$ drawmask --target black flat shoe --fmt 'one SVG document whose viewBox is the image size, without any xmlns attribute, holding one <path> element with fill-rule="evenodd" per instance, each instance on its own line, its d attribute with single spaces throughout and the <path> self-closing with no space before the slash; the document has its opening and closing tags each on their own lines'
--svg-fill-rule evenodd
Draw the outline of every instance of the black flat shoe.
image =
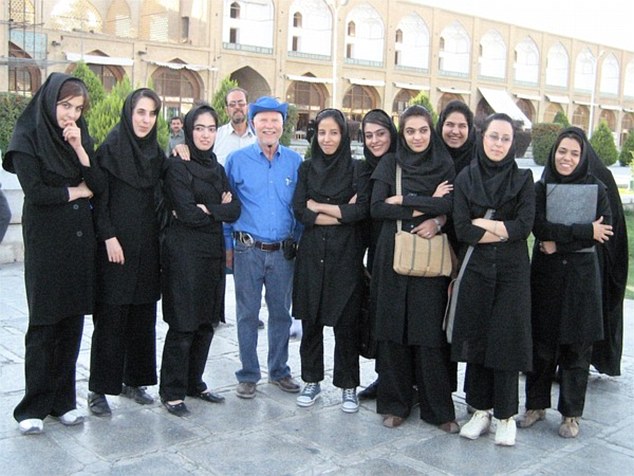
<svg viewBox="0 0 634 476">
<path fill-rule="evenodd" d="M 188 414 L 189 412 L 184 402 L 176 404 L 171 404 L 167 401 L 163 400 L 162 402 L 168 412 L 178 417 L 182 417 Z"/>
<path fill-rule="evenodd" d="M 369 400 L 376 399 L 377 397 L 378 385 L 379 381 L 378 379 L 373 382 L 367 387 L 363 390 L 358 393 L 358 398 L 361 400 Z"/>
<path fill-rule="evenodd" d="M 222 403 L 225 401 L 225 397 L 217 393 L 210 391 L 206 391 L 193 395 L 191 395 L 202 400 L 212 403 Z"/>
<path fill-rule="evenodd" d="M 91 413 L 96 416 L 101 417 L 106 417 L 111 416 L 112 413 L 106 398 L 104 394 L 100 394 L 89 391 L 87 399 L 88 407 Z"/>
</svg>

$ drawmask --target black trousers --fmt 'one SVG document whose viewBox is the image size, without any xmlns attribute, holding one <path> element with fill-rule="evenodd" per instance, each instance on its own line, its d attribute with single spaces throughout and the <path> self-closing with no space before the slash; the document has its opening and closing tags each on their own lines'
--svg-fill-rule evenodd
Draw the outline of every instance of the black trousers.
<svg viewBox="0 0 634 476">
<path fill-rule="evenodd" d="M 359 371 L 359 360 L 356 323 L 339 323 L 333 327 L 335 340 L 334 355 L 333 385 L 339 388 L 355 388 L 360 384 Z M 321 382 L 324 378 L 324 365 L 323 324 L 313 323 L 303 320 L 302 325 L 303 333 L 300 347 L 301 369 L 302 379 L 306 382 Z"/>
<path fill-rule="evenodd" d="M 156 365 L 156 303 L 136 305 L 113 305 L 98 303 L 93 316 L 94 329 L 92 341 L 89 389 L 95 393 L 117 395 L 121 393 L 123 383 L 130 386 L 145 386 L 157 384 Z"/>
<path fill-rule="evenodd" d="M 208 388 L 202 379 L 214 331 L 212 325 L 207 324 L 194 331 L 188 332 L 178 331 L 171 328 L 167 332 L 163 349 L 159 392 L 161 399 L 166 401 L 183 400 L 186 395 L 192 395 L 204 392 Z"/>
<path fill-rule="evenodd" d="M 518 395 L 519 371 L 498 370 L 485 367 L 481 364 L 467 363 L 465 381 L 466 403 L 478 410 L 487 410 L 493 408 L 493 415 L 499 419 L 507 419 L 518 413 L 519 399 Z"/>
<path fill-rule="evenodd" d="M 558 411 L 565 417 L 577 417 L 582 416 L 584 408 L 589 369 L 592 355 L 592 343 L 577 343 L 561 345 L 535 342 L 533 354 L 533 371 L 527 374 L 526 381 L 526 409 L 543 409 L 551 407 L 551 393 L 552 379 L 558 365 L 560 372 L 561 378 L 559 389 Z"/>
<path fill-rule="evenodd" d="M 377 413 L 394 415 L 405 418 L 409 415 L 412 407 L 412 389 L 415 384 L 418 389 L 418 400 L 420 404 L 420 418 L 429 423 L 436 425 L 455 420 L 455 412 L 452 397 L 452 387 L 450 355 L 448 346 L 439 348 L 400 344 L 388 341 L 380 341 L 377 359 L 379 371 L 379 384 L 377 398 Z"/>
<path fill-rule="evenodd" d="M 53 325 L 29 326 L 25 338 L 25 395 L 14 411 L 14 417 L 18 422 L 27 419 L 33 418 L 44 419 L 47 415 L 60 416 L 76 408 L 76 392 L 75 388 L 76 366 L 83 331 L 84 315 L 68 317 Z"/>
</svg>

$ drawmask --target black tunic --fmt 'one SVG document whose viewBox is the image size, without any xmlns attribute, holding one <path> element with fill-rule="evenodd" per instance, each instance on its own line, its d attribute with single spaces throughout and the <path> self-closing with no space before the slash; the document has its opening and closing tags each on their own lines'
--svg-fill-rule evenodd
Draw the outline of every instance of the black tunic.
<svg viewBox="0 0 634 476">
<path fill-rule="evenodd" d="M 462 255 L 466 250 L 467 245 L 476 245 L 462 280 L 456 311 L 452 343 L 452 360 L 481 364 L 489 368 L 503 370 L 531 370 L 532 346 L 530 323 L 530 269 L 526 240 L 532 229 L 535 211 L 535 200 L 534 186 L 529 170 L 517 170 L 518 182 L 523 182 L 523 186 L 515 196 L 498 207 L 492 218 L 504 221 L 509 237 L 507 242 L 477 244 L 485 233 L 482 228 L 472 225 L 471 219 L 484 217 L 487 207 L 475 203 L 471 198 L 476 194 L 471 176 L 479 165 L 477 160 L 473 162 L 458 175 L 455 183 L 453 217 L 457 238 L 463 244 Z"/>
<path fill-rule="evenodd" d="M 230 190 L 223 167 L 215 161 L 207 167 L 195 162 L 186 162 L 176 158 L 168 159 L 164 185 L 167 201 L 177 216 L 167 228 L 162 246 L 161 262 L 163 275 L 163 317 L 170 327 L 182 332 L 198 330 L 201 324 L 218 322 L 224 318 L 225 268 L 225 255 L 222 222 L 234 222 L 240 215 L 240 203 L 234 193 L 231 203 L 221 204 L 222 193 Z M 197 170 L 203 168 L 215 168 L 217 179 L 213 184 L 201 178 Z M 207 215 L 198 207 L 197 203 L 204 204 L 212 215 Z"/>
<path fill-rule="evenodd" d="M 376 335 L 377 341 L 390 341 L 405 345 L 420 345 L 430 347 L 441 347 L 446 345 L 446 339 L 442 330 L 442 321 L 446 304 L 448 279 L 444 277 L 430 278 L 410 277 L 397 274 L 393 271 L 394 237 L 396 230 L 396 220 L 404 220 L 404 229 L 412 228 L 426 219 L 450 213 L 452 206 L 452 195 L 446 195 L 440 199 L 431 197 L 437 185 L 444 180 L 453 181 L 454 171 L 452 163 L 444 169 L 444 174 L 431 189 L 419 190 L 413 185 L 403 190 L 403 205 L 386 204 L 385 199 L 396 194 L 395 176 L 396 162 L 396 154 L 388 154 L 381 159 L 373 177 L 382 176 L 388 180 L 374 180 L 371 203 L 372 218 L 382 220 L 382 226 L 378 241 L 374 260 L 372 286 L 373 305 L 377 322 Z M 422 211 L 425 215 L 416 219 L 412 219 L 412 209 Z"/>
<path fill-rule="evenodd" d="M 598 248 L 602 245 L 594 241 L 592 224 L 565 225 L 549 223 L 546 219 L 546 190 L 545 183 L 541 181 L 535 185 L 536 197 L 536 216 L 533 232 L 536 239 L 533 251 L 531 267 L 532 313 L 532 324 L 533 338 L 535 342 L 542 342 L 550 345 L 578 343 L 591 343 L 603 338 L 602 299 L 598 262 L 596 252 L 574 252 L 577 250 L 594 246 Z M 599 187 L 596 217 L 604 216 L 604 224 L 610 224 L 610 209 L 605 186 L 591 175 L 584 183 L 597 183 Z M 558 252 L 548 255 L 540 252 L 538 241 L 556 241 Z"/>
</svg>

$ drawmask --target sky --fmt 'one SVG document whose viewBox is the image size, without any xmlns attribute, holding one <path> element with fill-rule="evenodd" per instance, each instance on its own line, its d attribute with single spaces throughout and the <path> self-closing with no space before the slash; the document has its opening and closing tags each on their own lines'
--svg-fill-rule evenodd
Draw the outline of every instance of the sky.
<svg viewBox="0 0 634 476">
<path fill-rule="evenodd" d="M 443 9 L 514 24 L 534 29 L 562 35 L 634 52 L 634 2 L 630 0 L 532 0 L 526 1 L 510 0 L 409 0 L 415 3 L 437 7 Z"/>
</svg>

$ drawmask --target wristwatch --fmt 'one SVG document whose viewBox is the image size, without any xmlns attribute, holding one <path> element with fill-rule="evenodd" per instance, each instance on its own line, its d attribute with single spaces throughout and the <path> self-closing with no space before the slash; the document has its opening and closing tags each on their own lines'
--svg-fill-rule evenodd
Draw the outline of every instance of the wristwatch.
<svg viewBox="0 0 634 476">
<path fill-rule="evenodd" d="M 438 218 L 433 218 L 433 220 L 435 223 L 437 227 L 437 233 L 440 233 L 442 227 L 440 221 L 439 222 Z"/>
</svg>

